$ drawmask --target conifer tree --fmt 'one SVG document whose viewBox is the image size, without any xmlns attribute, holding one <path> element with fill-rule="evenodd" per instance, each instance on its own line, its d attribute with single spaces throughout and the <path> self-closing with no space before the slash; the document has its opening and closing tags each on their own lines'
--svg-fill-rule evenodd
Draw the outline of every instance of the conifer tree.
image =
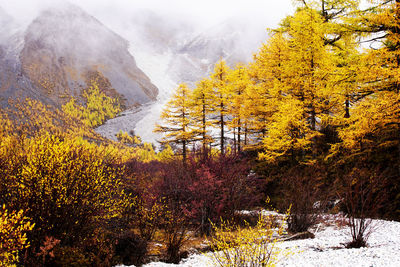
<svg viewBox="0 0 400 267">
<path fill-rule="evenodd" d="M 339 134 L 344 143 L 334 146 L 332 150 L 337 152 L 342 145 L 351 150 L 353 155 L 367 153 L 373 149 L 388 147 L 395 145 L 400 153 L 400 119 L 398 112 L 400 105 L 399 99 L 400 85 L 400 1 L 396 0 L 390 1 L 375 1 L 374 6 L 363 12 L 358 19 L 364 23 L 357 30 L 367 34 L 375 33 L 365 38 L 370 42 L 370 48 L 362 59 L 359 70 L 358 77 L 360 83 L 360 89 L 356 95 L 354 107 L 350 110 L 351 116 L 344 124 L 339 133 Z"/>
<path fill-rule="evenodd" d="M 215 117 L 214 124 L 216 128 L 219 128 L 220 132 L 220 150 L 221 154 L 224 154 L 225 150 L 226 134 L 225 130 L 226 124 L 227 106 L 228 100 L 227 101 L 228 95 L 228 75 L 229 69 L 224 60 L 220 60 L 222 61 L 217 62 L 215 66 L 214 71 L 211 75 L 211 79 L 214 91 L 215 97 Z"/>
<path fill-rule="evenodd" d="M 271 117 L 276 111 L 282 96 L 285 90 L 283 81 L 287 72 L 289 56 L 288 43 L 287 39 L 283 37 L 283 32 L 276 32 L 260 49 L 258 53 L 254 57 L 255 61 L 249 65 L 249 73 L 254 84 L 247 86 L 245 103 L 246 117 L 252 118 L 249 122 L 249 127 L 252 133 L 255 137 L 255 148 L 260 148 L 261 141 L 265 136 L 271 121 Z"/>
<path fill-rule="evenodd" d="M 316 11 L 310 8 L 306 8 L 298 11 L 293 17 L 289 17 L 286 21 L 285 35 L 280 34 L 272 41 L 284 44 L 280 47 L 284 48 L 283 55 L 274 43 L 265 49 L 269 58 L 282 58 L 286 60 L 277 60 L 267 63 L 269 67 L 268 73 L 276 72 L 269 77 L 276 77 L 262 82 L 269 88 L 266 99 L 269 99 L 272 114 L 270 124 L 263 142 L 266 152 L 266 158 L 272 160 L 274 155 L 281 156 L 290 150 L 298 150 L 302 144 L 304 150 L 309 149 L 311 140 L 315 143 L 319 128 L 317 124 L 321 122 L 324 114 L 328 114 L 336 102 L 330 80 L 334 67 L 332 55 L 325 46 L 324 41 L 326 30 L 323 19 Z M 290 105 L 295 106 L 296 110 L 289 110 Z M 304 122 L 308 126 L 308 130 L 304 130 Z M 316 146 L 312 145 L 314 155 Z M 301 109 L 302 114 L 298 113 Z"/>
<path fill-rule="evenodd" d="M 367 87 L 366 94 L 379 91 L 392 91 L 399 92 L 400 88 L 400 74 L 398 70 L 400 66 L 400 0 L 385 1 L 381 0 L 377 2 L 375 7 L 371 8 L 369 12 L 361 18 L 366 22 L 367 26 L 361 30 L 375 33 L 370 45 L 374 49 L 369 49 L 367 57 L 365 60 L 366 64 L 366 68 L 364 72 L 364 78 L 371 86 Z"/>
<path fill-rule="evenodd" d="M 195 130 L 196 134 L 200 136 L 202 144 L 203 153 L 207 152 L 207 146 L 213 142 L 213 138 L 209 133 L 212 123 L 211 116 L 214 111 L 215 107 L 215 97 L 213 93 L 213 89 L 211 81 L 208 79 L 202 79 L 197 85 L 192 94 L 191 111 L 191 115 L 194 122 L 193 126 Z"/>
<path fill-rule="evenodd" d="M 242 142 L 243 124 L 245 121 L 245 109 L 244 105 L 245 99 L 245 93 L 247 88 L 250 84 L 250 79 L 248 74 L 248 70 L 244 66 L 239 64 L 235 69 L 229 72 L 229 76 L 228 97 L 229 98 L 227 110 L 230 117 L 230 121 L 227 124 L 229 128 L 233 129 L 234 139 L 234 148 L 235 152 L 240 152 L 242 148 Z"/>
<path fill-rule="evenodd" d="M 293 163 L 304 160 L 303 158 L 298 159 L 299 156 L 303 156 L 301 152 L 311 148 L 312 140 L 315 136 L 317 132 L 311 130 L 304 114 L 304 104 L 299 100 L 288 95 L 285 100 L 280 103 L 277 112 L 274 113 L 272 117 L 271 124 L 268 131 L 268 135 L 263 140 L 265 151 L 259 154 L 260 158 L 270 162 L 274 162 L 288 155 Z"/>
<path fill-rule="evenodd" d="M 289 33 L 290 59 L 289 65 L 293 67 L 287 69 L 291 72 L 284 81 L 290 83 L 287 87 L 289 91 L 285 92 L 294 96 L 298 99 L 303 102 L 311 130 L 316 131 L 317 116 L 322 113 L 327 113 L 332 101 L 332 88 L 329 87 L 329 81 L 330 75 L 333 71 L 333 66 L 332 55 L 324 45 L 325 27 L 322 17 L 315 11 L 311 9 L 306 9 L 296 13 L 290 21 Z"/>
<path fill-rule="evenodd" d="M 154 132 L 164 133 L 161 143 L 166 144 L 174 143 L 181 146 L 183 159 L 185 163 L 187 156 L 188 145 L 194 138 L 194 134 L 193 127 L 190 115 L 190 104 L 191 92 L 186 84 L 180 84 L 176 91 L 169 102 L 166 105 L 161 115 L 161 119 L 166 123 L 163 125 L 156 125 Z"/>
</svg>

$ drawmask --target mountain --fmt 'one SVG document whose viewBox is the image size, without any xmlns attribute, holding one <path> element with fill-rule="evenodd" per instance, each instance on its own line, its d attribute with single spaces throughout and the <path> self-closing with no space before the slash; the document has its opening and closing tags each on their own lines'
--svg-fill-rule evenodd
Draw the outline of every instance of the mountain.
<svg viewBox="0 0 400 267">
<path fill-rule="evenodd" d="M 143 141 L 155 143 L 160 138 L 159 134 L 152 133 L 155 123 L 159 122 L 160 115 L 163 107 L 179 83 L 184 82 L 193 87 L 197 81 L 206 76 L 212 71 L 215 63 L 222 58 L 226 60 L 231 67 L 240 62 L 250 62 L 253 54 L 268 37 L 265 24 L 252 23 L 247 20 L 238 16 L 201 31 L 195 31 L 193 25 L 183 23 L 180 17 L 170 18 L 167 22 L 164 17 L 148 12 L 141 12 L 125 26 L 129 29 L 124 35 L 131 43 L 131 51 L 138 60 L 138 64 L 151 78 L 160 90 L 157 101 L 139 112 L 126 114 L 126 116 L 111 120 L 96 130 L 108 138 L 115 138 L 115 134 L 120 130 L 127 131 L 133 130 L 137 134 L 141 136 Z"/>
<path fill-rule="evenodd" d="M 254 25 L 239 17 L 234 17 L 210 28 L 195 36 L 183 45 L 177 50 L 175 55 L 170 63 L 170 74 L 179 82 L 185 82 L 192 84 L 211 72 L 215 63 L 221 59 L 225 60 L 232 67 L 239 63 L 247 63 L 252 59 L 252 55 L 267 37 L 267 33 L 264 27 L 258 25 Z"/>
<path fill-rule="evenodd" d="M 6 41 L 7 41 L 14 29 L 15 30 L 17 28 L 17 24 L 15 20 L 4 10 L 0 7 L 0 44 L 2 44 Z"/>
<path fill-rule="evenodd" d="M 125 98 L 128 107 L 142 105 L 141 112 L 128 112 L 122 117 L 106 123 L 99 131 L 111 138 L 122 129 L 128 131 L 133 129 L 146 141 L 154 141 L 153 126 L 158 119 L 163 105 L 176 87 L 178 83 L 185 82 L 192 86 L 200 79 L 208 75 L 213 69 L 214 64 L 221 59 L 225 59 L 232 68 L 237 62 L 248 62 L 267 35 L 264 27 L 256 27 L 248 20 L 236 17 L 225 21 L 210 28 L 201 30 L 180 16 L 165 16 L 149 10 L 141 9 L 129 13 L 131 17 L 103 16 L 97 14 L 96 18 L 74 5 L 64 3 L 41 12 L 24 30 L 0 30 L 0 38 L 8 41 L 0 41 L 0 97 L 30 97 L 58 106 L 71 96 L 79 97 L 91 80 L 96 80 L 108 94 Z M 3 22 L 9 29 L 15 27 L 8 15 L 7 19 L 0 19 L 0 26 Z M 2 13 L 0 9 L 0 17 L 5 18 Z M 8 37 L 2 37 L 1 32 Z"/>
<path fill-rule="evenodd" d="M 266 25 L 259 20 L 249 21 L 247 15 L 238 15 L 225 20 L 209 28 L 201 28 L 189 19 L 181 16 L 163 15 L 147 9 L 138 9 L 131 12 L 130 18 L 122 21 L 108 16 L 102 17 L 130 42 L 131 46 L 130 52 L 138 59 L 138 64 L 153 80 L 157 80 L 160 75 L 159 66 L 149 66 L 153 58 L 161 64 L 168 64 L 162 68 L 167 70 L 162 76 L 168 76 L 176 83 L 186 82 L 192 85 L 213 70 L 213 66 L 218 60 L 225 59 L 231 67 L 240 62 L 248 62 L 252 59 L 252 55 L 267 37 Z M 163 85 L 155 84 L 162 90 Z"/>
<path fill-rule="evenodd" d="M 129 52 L 129 43 L 77 6 L 65 3 L 41 12 L 39 16 L 30 24 L 24 32 L 15 34 L 12 41 L 8 41 L 0 50 L 0 70 L 7 72 L 7 77 L 0 77 L 0 96 L 5 98 L 18 96 L 22 97 L 29 96 L 39 99 L 46 103 L 58 106 L 62 104 L 71 96 L 79 97 L 83 89 L 95 80 L 107 94 L 124 99 L 127 107 L 140 105 L 155 100 L 158 93 L 157 87 L 153 85 L 148 77 L 137 67 L 135 59 Z"/>
<path fill-rule="evenodd" d="M 146 9 L 138 9 L 133 12 L 129 27 L 131 40 L 136 45 L 140 45 L 142 49 L 145 49 L 154 53 L 162 54 L 170 50 L 175 51 L 179 49 L 183 45 L 191 38 L 194 31 L 194 26 L 179 17 L 170 17 L 162 16 L 153 11 Z"/>
<path fill-rule="evenodd" d="M 29 97 L 43 101 L 46 101 L 45 97 L 40 95 L 31 83 L 29 79 L 25 76 L 22 73 L 21 65 L 19 59 L 19 55 L 23 45 L 23 36 L 19 24 L 9 15 L 2 9 L 0 7 L 0 103 L 5 104 L 8 98 L 22 97 L 21 98 Z"/>
</svg>

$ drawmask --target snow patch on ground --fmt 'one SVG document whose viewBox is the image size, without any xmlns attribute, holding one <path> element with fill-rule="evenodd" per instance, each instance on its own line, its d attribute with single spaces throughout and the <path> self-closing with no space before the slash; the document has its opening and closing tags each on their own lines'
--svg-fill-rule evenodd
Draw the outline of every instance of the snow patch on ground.
<svg viewBox="0 0 400 267">
<path fill-rule="evenodd" d="M 367 241 L 369 247 L 356 249 L 346 249 L 345 244 L 351 240 L 348 227 L 344 227 L 330 226 L 320 231 L 315 233 L 315 239 L 310 239 L 282 242 L 281 247 L 290 249 L 294 254 L 288 258 L 279 263 L 278 266 L 400 266 L 400 223 L 392 221 L 374 220 L 373 223 L 374 230 Z"/>
<path fill-rule="evenodd" d="M 330 226 L 325 226 L 319 225 L 314 229 L 315 239 L 308 239 L 282 242 L 279 247 L 290 250 L 293 254 L 279 262 L 276 266 L 342 266 L 350 266 L 354 267 L 363 266 L 400 266 L 400 222 L 379 220 L 374 220 L 373 223 L 374 230 L 371 234 L 368 240 L 368 247 L 356 249 L 346 249 L 344 244 L 351 240 L 348 226 L 342 226 L 335 224 L 331 216 L 332 220 Z M 144 265 L 147 267 L 165 267 L 169 266 L 196 267 L 215 266 L 212 262 L 211 257 L 206 255 L 191 255 L 189 258 L 185 259 L 179 264 L 168 264 L 160 262 L 155 262 Z"/>
</svg>

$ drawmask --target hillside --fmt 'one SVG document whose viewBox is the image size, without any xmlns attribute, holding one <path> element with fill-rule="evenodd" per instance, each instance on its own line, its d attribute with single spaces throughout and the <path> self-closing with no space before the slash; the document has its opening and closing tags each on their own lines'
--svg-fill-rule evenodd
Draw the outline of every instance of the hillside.
<svg viewBox="0 0 400 267">
<path fill-rule="evenodd" d="M 73 96 L 80 97 L 82 89 L 88 87 L 92 81 L 96 81 L 107 94 L 124 100 L 127 107 L 140 105 L 156 99 L 159 90 L 153 85 L 148 77 L 137 67 L 135 59 L 128 51 L 129 46 L 128 42 L 78 7 L 70 4 L 65 4 L 45 10 L 31 23 L 25 31 L 14 34 L 3 47 L 0 62 L 0 67 L 7 76 L 1 79 L 2 87 L 0 96 L 6 99 L 10 97 L 32 97 L 41 101 L 58 106 L 64 103 L 64 99 Z"/>
</svg>

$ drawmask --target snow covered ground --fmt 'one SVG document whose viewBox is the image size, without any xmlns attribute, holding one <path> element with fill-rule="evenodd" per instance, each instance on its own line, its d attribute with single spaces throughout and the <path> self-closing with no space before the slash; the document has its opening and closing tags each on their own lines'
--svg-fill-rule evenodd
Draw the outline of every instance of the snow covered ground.
<svg viewBox="0 0 400 267">
<path fill-rule="evenodd" d="M 282 245 L 285 248 L 289 248 L 294 254 L 281 262 L 277 266 L 394 266 L 400 266 L 400 223 L 391 221 L 375 220 L 373 222 L 374 232 L 372 232 L 367 242 L 369 247 L 356 249 L 346 249 L 344 244 L 351 240 L 348 226 L 340 227 L 333 225 L 321 230 L 315 232 L 315 238 L 302 240 L 283 242 Z"/>
<path fill-rule="evenodd" d="M 328 219 L 328 225 L 322 224 L 316 226 L 313 230 L 316 238 L 310 239 L 287 241 L 281 243 L 279 247 L 289 249 L 293 254 L 287 258 L 281 260 L 277 266 L 353 266 L 388 266 L 393 267 L 400 266 L 400 222 L 377 220 L 373 221 L 374 230 L 371 234 L 368 240 L 368 247 L 357 249 L 346 249 L 344 244 L 351 240 L 348 226 L 342 226 L 340 221 L 335 223 L 330 216 Z M 177 265 L 155 262 L 145 265 L 147 267 L 164 267 L 171 266 L 192 267 L 215 266 L 207 255 L 192 255 Z"/>
</svg>

